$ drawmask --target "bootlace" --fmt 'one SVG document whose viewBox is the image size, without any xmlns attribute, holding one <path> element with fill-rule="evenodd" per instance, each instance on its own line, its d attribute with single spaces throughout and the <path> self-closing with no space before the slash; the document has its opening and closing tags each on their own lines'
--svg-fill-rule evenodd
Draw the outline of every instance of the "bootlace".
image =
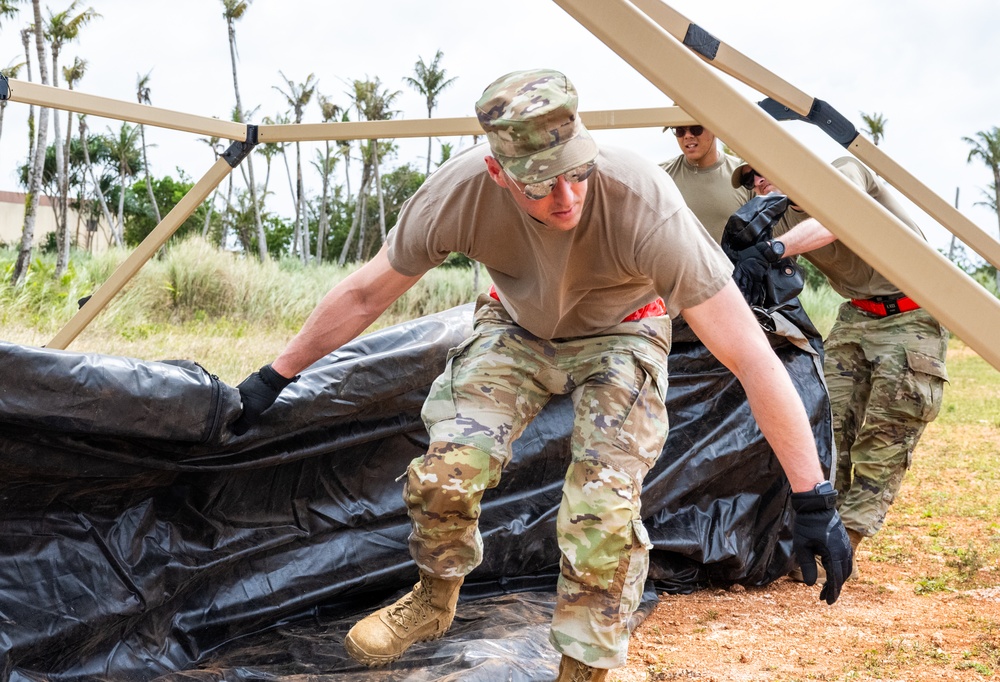
<svg viewBox="0 0 1000 682">
<path fill-rule="evenodd" d="M 425 595 L 423 590 L 420 595 L 412 593 L 387 613 L 387 616 L 407 630 L 412 626 L 419 625 L 427 619 L 428 613 L 431 605 L 428 603 L 429 595 Z"/>
</svg>

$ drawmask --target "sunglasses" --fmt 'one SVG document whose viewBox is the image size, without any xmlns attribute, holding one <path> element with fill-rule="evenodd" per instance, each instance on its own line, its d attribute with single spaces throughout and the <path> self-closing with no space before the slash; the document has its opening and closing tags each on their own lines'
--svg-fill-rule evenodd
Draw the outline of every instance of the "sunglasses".
<svg viewBox="0 0 1000 682">
<path fill-rule="evenodd" d="M 577 183 L 582 182 L 588 178 L 596 167 L 596 163 L 592 161 L 568 171 L 558 176 L 539 182 L 524 184 L 517 180 L 505 168 L 504 171 L 515 184 L 520 192 L 527 198 L 533 200 L 539 200 L 545 198 L 551 193 L 558 181 L 558 177 L 564 177 L 570 183 Z"/>
<path fill-rule="evenodd" d="M 753 190 L 755 186 L 756 178 L 763 177 L 762 175 L 753 169 L 750 169 L 742 175 L 741 182 L 742 187 L 749 190 Z"/>
<path fill-rule="evenodd" d="M 693 125 L 691 126 L 677 126 L 672 128 L 673 133 L 676 137 L 681 138 L 685 136 L 689 130 L 694 137 L 702 135 L 705 129 L 702 125 Z"/>
</svg>

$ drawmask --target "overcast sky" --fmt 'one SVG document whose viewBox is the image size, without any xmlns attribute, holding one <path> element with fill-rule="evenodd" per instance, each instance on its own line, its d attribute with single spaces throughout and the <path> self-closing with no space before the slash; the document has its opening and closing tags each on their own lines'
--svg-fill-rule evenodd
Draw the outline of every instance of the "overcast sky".
<svg viewBox="0 0 1000 682">
<path fill-rule="evenodd" d="M 969 147 L 961 138 L 1000 125 L 1000 40 L 1000 2 L 988 0 L 839 0 L 823 3 L 792 0 L 752 3 L 729 0 L 676 0 L 668 4 L 707 31 L 812 97 L 824 100 L 861 128 L 860 112 L 882 114 L 888 121 L 882 149 L 951 205 L 959 188 L 959 209 L 996 238 L 996 215 L 976 205 L 991 178 L 981 162 L 966 163 Z M 547 0 L 507 0 L 495 4 L 464 0 L 364 0 L 254 0 L 237 27 L 240 89 L 245 108 L 259 107 L 250 122 L 285 112 L 288 107 L 275 87 L 288 88 L 279 71 L 298 84 L 314 73 L 320 92 L 346 107 L 348 80 L 379 77 L 385 88 L 402 91 L 395 103 L 404 118 L 426 117 L 424 100 L 404 83 L 419 56 L 429 62 L 439 48 L 444 54 L 442 65 L 457 82 L 442 94 L 435 116 L 469 116 L 483 87 L 502 73 L 521 68 L 548 67 L 564 71 L 579 89 L 582 110 L 669 106 L 672 102 L 557 5 Z M 63 48 L 61 66 L 80 56 L 89 62 L 78 91 L 134 102 L 137 75 L 149 73 L 152 104 L 183 112 L 229 119 L 234 101 L 227 31 L 220 0 L 83 0 L 102 16 L 82 30 L 79 41 Z M 175 174 L 178 166 L 196 180 L 213 164 L 212 154 L 196 135 L 147 127 L 153 174 Z M 0 142 L 0 190 L 18 190 L 14 168 L 26 155 L 26 104 L 7 105 Z M 599 143 L 630 147 L 658 163 L 679 153 L 673 137 L 654 129 L 594 132 Z M 22 15 L 0 26 L 0 66 L 24 61 L 19 32 L 30 16 L 30 3 L 22 3 Z M 812 125 L 792 121 L 782 125 L 826 161 L 847 153 Z M 427 141 L 400 142 L 400 155 L 388 165 L 410 162 L 423 168 Z M 947 248 L 948 234 L 915 208 L 914 215 L 937 247 Z M 283 166 L 278 166 L 270 188 L 288 194 Z M 757 102 L 764 96 L 724 75 L 741 92 Z M 115 122 L 91 117 L 91 130 L 104 133 Z M 322 120 L 315 102 L 306 113 L 307 123 Z M 47 6 L 58 12 L 70 4 L 65 0 Z M 457 148 L 472 143 L 467 139 L 450 140 Z M 306 187 L 318 188 L 318 179 L 311 174 Z M 310 145 L 303 144 L 306 159 L 314 157 Z M 280 195 L 275 205 L 291 205 Z"/>
</svg>

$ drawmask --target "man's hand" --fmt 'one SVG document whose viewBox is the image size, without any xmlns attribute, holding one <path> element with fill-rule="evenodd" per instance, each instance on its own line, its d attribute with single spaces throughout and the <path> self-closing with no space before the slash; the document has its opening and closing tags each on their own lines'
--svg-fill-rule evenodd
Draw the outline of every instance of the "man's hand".
<svg viewBox="0 0 1000 682">
<path fill-rule="evenodd" d="M 749 258 L 735 262 L 733 278 L 749 306 L 763 306 L 766 296 L 766 288 L 765 283 L 768 265 L 763 261 L 758 259 Z"/>
<path fill-rule="evenodd" d="M 237 387 L 240 393 L 243 409 L 242 415 L 230 426 L 232 432 L 237 435 L 242 435 L 253 426 L 259 422 L 261 414 L 273 404 L 282 390 L 289 384 L 298 380 L 298 376 L 289 379 L 281 375 L 267 364 L 243 380 Z"/>
<path fill-rule="evenodd" d="M 843 583 L 852 572 L 853 564 L 852 549 L 845 529 L 835 508 L 837 493 L 827 481 L 818 485 L 811 491 L 791 494 L 791 499 L 795 515 L 793 531 L 793 550 L 802 572 L 804 582 L 808 585 L 814 585 L 817 579 L 816 554 L 820 557 L 826 573 L 826 580 L 820 595 L 821 599 L 832 605 L 838 599 Z"/>
</svg>

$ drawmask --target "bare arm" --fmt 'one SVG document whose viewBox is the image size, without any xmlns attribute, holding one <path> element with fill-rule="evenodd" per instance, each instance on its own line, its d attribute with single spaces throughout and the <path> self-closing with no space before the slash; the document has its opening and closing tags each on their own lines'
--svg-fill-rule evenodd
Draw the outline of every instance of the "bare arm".
<svg viewBox="0 0 1000 682">
<path fill-rule="evenodd" d="M 789 257 L 799 255 L 827 245 L 837 240 L 837 237 L 814 218 L 810 217 L 805 220 L 778 238 L 785 246 L 785 256 Z"/>
<path fill-rule="evenodd" d="M 333 287 L 324 297 L 309 316 L 301 329 L 272 363 L 273 369 L 286 378 L 293 377 L 314 362 L 358 336 L 396 300 L 419 280 L 421 276 L 411 277 L 400 274 L 390 265 L 384 245 L 374 258 Z"/>
<path fill-rule="evenodd" d="M 777 456 L 794 492 L 810 491 L 816 484 L 824 480 L 812 431 L 802 402 L 785 368 L 775 354 L 734 282 L 730 281 L 724 288 L 703 303 L 683 311 L 685 319 L 707 348 L 736 375 L 745 389 L 752 411 L 761 430 Z"/>
</svg>

